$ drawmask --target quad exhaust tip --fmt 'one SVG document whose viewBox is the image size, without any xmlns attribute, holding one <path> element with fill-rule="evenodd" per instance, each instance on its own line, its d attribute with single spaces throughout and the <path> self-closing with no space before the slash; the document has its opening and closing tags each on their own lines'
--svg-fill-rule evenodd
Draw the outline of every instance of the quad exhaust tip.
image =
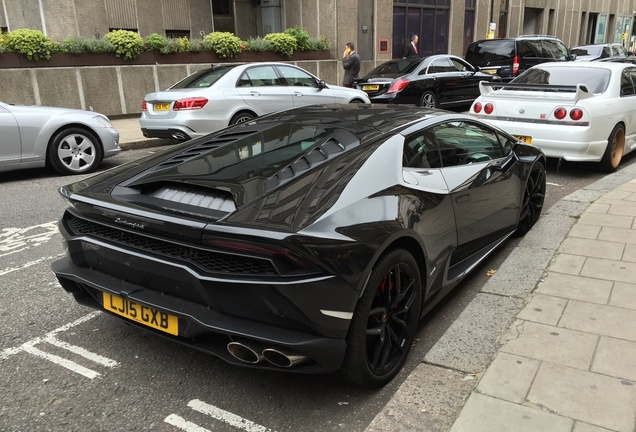
<svg viewBox="0 0 636 432">
<path fill-rule="evenodd" d="M 264 360 L 275 366 L 283 368 L 290 368 L 301 364 L 309 359 L 307 356 L 297 354 L 291 350 L 281 347 L 272 347 L 258 342 L 248 341 L 232 341 L 227 344 L 227 350 L 233 357 L 245 363 L 252 364 L 257 364 Z"/>
</svg>

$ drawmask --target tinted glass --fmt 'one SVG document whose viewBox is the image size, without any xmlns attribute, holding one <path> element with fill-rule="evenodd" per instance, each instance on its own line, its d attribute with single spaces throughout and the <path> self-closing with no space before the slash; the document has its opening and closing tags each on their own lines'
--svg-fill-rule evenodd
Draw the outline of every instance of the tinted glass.
<svg viewBox="0 0 636 432">
<path fill-rule="evenodd" d="M 628 70 L 624 70 L 621 76 L 621 87 L 620 96 L 630 96 L 634 95 L 634 89 L 632 81 Z"/>
<path fill-rule="evenodd" d="M 288 85 L 294 86 L 298 86 L 317 87 L 317 83 L 313 76 L 299 69 L 289 66 L 278 66 L 279 71 L 286 81 Z"/>
<path fill-rule="evenodd" d="M 602 48 L 601 46 L 597 46 L 591 45 L 593 46 L 581 46 L 573 48 L 572 48 L 571 52 L 572 54 L 576 54 L 578 56 L 593 56 L 597 57 L 600 56 L 600 55 Z"/>
<path fill-rule="evenodd" d="M 439 146 L 443 167 L 449 167 L 473 163 L 486 162 L 494 159 L 498 159 L 504 156 L 504 150 L 501 145 L 499 136 L 492 130 L 482 125 L 467 121 L 453 121 L 432 127 L 438 147 Z"/>
<path fill-rule="evenodd" d="M 487 40 L 470 44 L 465 57 L 470 64 L 477 66 L 484 66 L 494 61 L 504 61 L 511 60 L 514 55 L 514 40 Z"/>
<path fill-rule="evenodd" d="M 441 168 L 441 160 L 438 147 L 433 134 L 430 129 L 420 132 L 413 136 L 408 137 L 405 141 L 403 152 L 403 167 L 412 168 Z"/>
<path fill-rule="evenodd" d="M 553 40 L 547 39 L 542 41 L 543 54 L 545 58 L 564 60 L 568 57 L 568 51 L 566 46 L 562 42 L 558 40 Z"/>
<path fill-rule="evenodd" d="M 384 63 L 380 65 L 371 71 L 368 75 L 402 75 L 410 73 L 421 63 L 421 59 L 405 59 L 401 60 L 395 60 Z"/>
<path fill-rule="evenodd" d="M 264 86 L 271 86 L 280 85 L 277 74 L 272 66 L 259 66 L 257 67 L 252 67 L 246 70 L 241 76 L 237 84 L 238 87 L 251 86 L 257 87 Z"/>
<path fill-rule="evenodd" d="M 557 67 L 543 68 L 540 66 L 528 70 L 511 82 L 516 83 L 539 84 L 561 85 L 574 86 L 580 83 L 586 85 L 588 89 L 593 93 L 603 93 L 607 88 L 611 75 L 609 70 L 594 68 L 588 68 L 582 67 L 575 70 L 567 67 Z"/>
<path fill-rule="evenodd" d="M 172 86 L 171 89 L 189 88 L 206 87 L 210 87 L 221 77 L 234 67 L 229 66 L 227 67 L 221 67 L 213 69 L 208 69 L 199 71 L 189 76 Z"/>
</svg>

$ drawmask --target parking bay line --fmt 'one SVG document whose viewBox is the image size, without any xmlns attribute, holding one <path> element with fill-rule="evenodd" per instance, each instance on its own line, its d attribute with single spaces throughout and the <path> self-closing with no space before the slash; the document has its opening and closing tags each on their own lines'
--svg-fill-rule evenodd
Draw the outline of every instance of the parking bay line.
<svg viewBox="0 0 636 432">
<path fill-rule="evenodd" d="M 209 404 L 197 399 L 189 401 L 188 406 L 196 411 L 200 412 L 225 423 L 248 432 L 276 432 L 271 429 L 252 422 L 239 416 Z M 171 414 L 164 419 L 165 422 L 177 427 L 186 432 L 210 432 L 209 430 L 190 422 L 175 414 Z"/>
<path fill-rule="evenodd" d="M 44 342 L 48 343 L 74 353 L 103 366 L 112 368 L 120 363 L 89 351 L 83 348 L 56 339 L 56 335 L 92 319 L 100 314 L 100 311 L 95 311 L 66 324 L 48 333 L 43 337 L 38 337 L 26 342 L 20 346 L 3 350 L 0 354 L 0 359 L 5 359 L 12 355 L 22 352 L 26 352 L 59 365 L 88 378 L 93 379 L 101 376 L 101 374 L 72 361 L 56 355 L 48 353 L 37 348 L 34 346 Z"/>
</svg>

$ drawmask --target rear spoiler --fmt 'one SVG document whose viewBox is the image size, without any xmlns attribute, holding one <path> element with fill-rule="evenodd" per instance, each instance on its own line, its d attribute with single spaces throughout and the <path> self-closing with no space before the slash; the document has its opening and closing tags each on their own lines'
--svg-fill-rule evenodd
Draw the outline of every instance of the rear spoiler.
<svg viewBox="0 0 636 432">
<path fill-rule="evenodd" d="M 560 85 L 538 84 L 507 83 L 480 81 L 479 86 L 481 95 L 486 96 L 490 95 L 500 89 L 517 90 L 527 90 L 564 93 L 574 93 L 574 99 L 577 100 L 589 98 L 594 96 L 594 94 L 590 92 L 585 84 L 580 83 L 576 85 Z"/>
</svg>

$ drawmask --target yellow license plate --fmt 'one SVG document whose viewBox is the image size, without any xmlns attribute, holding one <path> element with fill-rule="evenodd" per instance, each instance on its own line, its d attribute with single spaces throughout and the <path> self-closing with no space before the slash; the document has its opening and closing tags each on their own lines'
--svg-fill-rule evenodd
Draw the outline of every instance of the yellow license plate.
<svg viewBox="0 0 636 432">
<path fill-rule="evenodd" d="M 170 108 L 170 103 L 155 103 L 154 106 L 154 110 L 157 111 L 168 111 Z"/>
<path fill-rule="evenodd" d="M 494 74 L 496 73 L 496 70 L 494 69 L 481 69 L 481 72 L 493 75 Z"/>
<path fill-rule="evenodd" d="M 532 138 L 531 136 L 527 136 L 513 135 L 515 138 L 527 144 L 531 144 L 532 140 Z"/>
<path fill-rule="evenodd" d="M 126 299 L 103 292 L 103 305 L 104 309 L 137 322 L 164 332 L 169 333 L 174 335 L 178 335 L 178 317 L 144 306 L 138 304 Z"/>
<path fill-rule="evenodd" d="M 375 91 L 379 90 L 380 86 L 378 85 L 364 85 L 362 89 L 365 91 Z"/>
</svg>

